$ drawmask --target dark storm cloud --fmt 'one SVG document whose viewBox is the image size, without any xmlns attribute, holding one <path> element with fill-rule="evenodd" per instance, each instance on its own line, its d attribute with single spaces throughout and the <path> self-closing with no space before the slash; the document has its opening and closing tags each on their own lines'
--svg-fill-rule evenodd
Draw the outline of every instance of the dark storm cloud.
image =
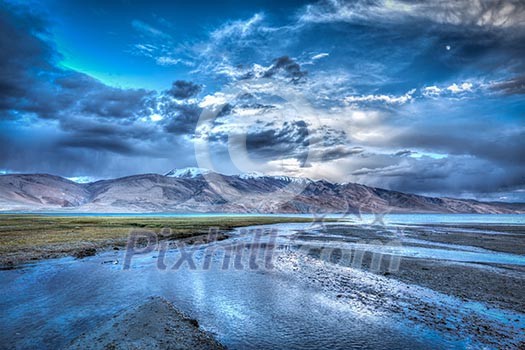
<svg viewBox="0 0 525 350">
<path fill-rule="evenodd" d="M 409 150 L 402 150 L 404 151 L 399 151 L 394 154 L 395 156 L 402 157 L 409 156 L 417 153 L 418 152 L 414 152 Z"/>
<path fill-rule="evenodd" d="M 321 140 L 315 140 L 323 144 L 321 145 L 328 147 L 338 145 L 343 145 L 346 143 L 347 135 L 344 130 L 337 130 L 331 127 L 324 125 L 318 130 L 318 137 L 315 138 Z"/>
<path fill-rule="evenodd" d="M 318 160 L 325 162 L 354 156 L 362 153 L 365 151 L 362 147 L 353 146 L 348 145 L 347 136 L 346 132 L 342 130 L 337 130 L 331 127 L 324 125 L 319 128 L 319 130 L 313 131 L 310 140 L 310 151 L 316 150 L 315 154 L 311 154 L 312 160 Z"/>
<path fill-rule="evenodd" d="M 99 117 L 118 118 L 131 118 L 136 117 L 142 113 L 145 107 L 144 101 L 152 94 L 144 90 L 122 89 L 109 87 L 86 75 L 73 71 L 59 68 L 56 63 L 59 57 L 51 43 L 46 39 L 49 35 L 43 22 L 38 18 L 19 8 L 12 8 L 5 4 L 0 7 L 0 72 L 2 79 L 0 86 L 0 113 L 5 118 L 12 117 L 15 112 L 24 112 L 31 113 L 38 117 L 55 119 L 66 118 L 72 115 L 85 114 Z"/>
<path fill-rule="evenodd" d="M 118 119 L 125 120 L 130 123 L 140 118 L 147 117 L 156 112 L 156 102 L 159 97 L 155 92 L 142 89 L 126 89 L 111 87 L 85 74 L 60 68 L 56 65 L 57 54 L 54 47 L 45 39 L 48 34 L 42 21 L 19 8 L 14 9 L 2 4 L 0 15 L 0 56 L 0 71 L 2 78 L 0 85 L 0 114 L 5 118 L 11 118 L 18 113 L 29 113 L 39 118 L 60 120 L 64 127 L 72 126 L 68 119 L 79 117 L 85 118 Z M 188 98 L 195 95 L 201 90 L 201 86 L 185 81 L 176 81 L 167 94 L 177 98 Z M 181 106 L 174 109 L 181 114 L 187 114 L 193 111 L 191 107 Z M 169 109 L 164 112 L 169 116 L 174 113 Z"/>
<path fill-rule="evenodd" d="M 113 120 L 75 117 L 60 120 L 60 126 L 62 130 L 72 133 L 74 137 L 91 137 L 95 138 L 102 137 L 112 137 L 133 142 L 149 140 L 154 140 L 160 137 L 159 132 L 156 126 L 149 123 L 144 123 L 125 120 Z"/>
<path fill-rule="evenodd" d="M 158 101 L 169 102 L 169 98 L 144 89 L 128 89 L 111 87 L 85 74 L 58 66 L 60 57 L 51 41 L 47 23 L 22 6 L 16 7 L 3 3 L 0 7 L 0 111 L 2 150 L 1 167 L 17 171 L 42 171 L 66 175 L 71 174 L 125 174 L 133 169 L 141 169 L 149 164 L 153 167 L 159 167 L 173 157 L 172 147 L 184 149 L 184 145 L 165 132 L 162 125 L 151 122 L 149 118 L 152 114 L 164 112 L 157 109 Z M 181 88 L 176 94 L 193 94 L 199 86 L 188 82 L 173 85 Z M 194 107 L 179 105 L 177 116 L 191 114 Z M 149 157 L 139 162 L 131 162 L 125 157 L 134 158 Z M 178 128 L 188 132 L 191 126 Z M 174 113 L 165 111 L 168 118 Z M 187 159 L 185 153 L 180 159 Z"/>
<path fill-rule="evenodd" d="M 0 139 L 2 146 L 0 170 L 37 171 L 66 174 L 115 176 L 133 172 L 165 171 L 176 166 L 194 165 L 192 142 L 202 105 L 224 106 L 210 127 L 209 138 L 216 158 L 218 149 L 228 150 L 228 136 L 239 136 L 244 126 L 258 120 L 247 132 L 245 145 L 251 155 L 272 169 L 274 159 L 291 160 L 290 173 L 310 176 L 302 170 L 292 169 L 298 162 L 303 168 L 307 156 L 310 169 L 315 176 L 333 176 L 335 181 L 353 181 L 410 192 L 432 192 L 452 195 L 467 190 L 477 193 L 519 188 L 524 185 L 525 136 L 522 124 L 523 103 L 518 100 L 523 91 L 525 64 L 523 3 L 510 1 L 343 1 L 332 0 L 303 7 L 295 17 L 274 21 L 273 13 L 260 13 L 240 21 L 228 13 L 229 20 L 210 33 L 208 42 L 195 43 L 203 38 L 188 30 L 188 42 L 179 45 L 163 38 L 163 32 L 145 22 L 135 21 L 134 26 L 145 40 L 142 46 L 154 58 L 170 65 L 179 62 L 175 54 L 196 63 L 191 72 L 180 66 L 163 67 L 181 78 L 196 74 L 205 79 L 201 85 L 181 79 L 156 91 L 113 87 L 80 72 L 64 68 L 47 29 L 49 25 L 31 13 L 2 3 L 0 8 Z M 159 76 L 136 55 L 120 67 L 112 61 L 96 65 L 104 73 L 123 72 L 115 81 L 133 76 L 155 86 L 152 77 Z M 100 41 L 78 43 L 81 48 L 108 58 L 126 58 Z M 293 95 L 297 93 L 305 105 L 294 106 Z M 87 29 L 70 25 L 74 36 Z M 434 87 L 435 95 L 425 95 L 425 87 Z M 135 14 L 125 22 L 127 31 L 131 20 L 143 17 Z M 315 127 L 318 118 L 331 127 Z M 469 89 L 456 92 L 466 82 Z M 205 85 L 207 97 L 199 99 Z M 126 41 L 124 37 L 106 42 Z"/>
<path fill-rule="evenodd" d="M 165 130 L 170 133 L 184 135 L 188 135 L 194 132 L 200 115 L 200 109 L 195 106 L 180 106 L 176 108 L 175 107 L 174 112 L 170 113 L 171 116 L 164 125 Z"/>
<path fill-rule="evenodd" d="M 149 114 L 148 102 L 153 98 L 154 93 L 141 89 L 123 89 L 110 87 L 86 75 L 70 71 L 63 71 L 55 69 L 51 71 L 40 72 L 35 76 L 27 76 L 23 85 L 26 87 L 22 95 L 14 95 L 12 90 L 8 90 L 3 94 L 5 98 L 4 112 L 8 114 L 12 110 L 31 113 L 38 117 L 48 119 L 62 119 L 77 115 L 107 118 L 125 118 L 134 119 Z M 41 80 L 43 75 L 51 75 L 50 79 L 46 81 Z M 33 67 L 27 67 L 29 71 Z"/>
<path fill-rule="evenodd" d="M 234 113 L 239 110 L 246 109 L 252 109 L 264 111 L 268 111 L 276 108 L 276 104 L 286 101 L 284 99 L 279 97 L 261 93 L 241 93 L 241 94 L 224 106 L 220 113 L 221 116 Z"/>
<path fill-rule="evenodd" d="M 306 76 L 307 72 L 301 70 L 301 66 L 294 60 L 287 56 L 283 56 L 275 59 L 269 69 L 264 73 L 263 77 L 272 77 L 278 74 L 281 74 L 289 78 L 294 82 L 298 82 Z"/>
<path fill-rule="evenodd" d="M 136 153 L 132 146 L 123 140 L 110 137 L 86 137 L 76 136 L 74 137 L 65 139 L 58 142 L 58 146 L 62 147 L 73 148 L 80 148 L 98 150 L 103 150 L 107 151 L 126 155 L 130 155 Z"/>
<path fill-rule="evenodd" d="M 401 132 L 389 141 L 389 146 L 395 146 L 425 149 L 447 154 L 464 155 L 469 155 L 481 159 L 485 159 L 500 165 L 506 165 L 520 164 L 525 167 L 525 131 L 505 132 L 501 133 L 493 131 L 488 137 L 481 134 L 483 130 L 470 130 L 459 129 L 454 131 L 448 130 L 440 130 L 436 126 L 434 131 L 430 128 L 423 130 Z"/>
<path fill-rule="evenodd" d="M 331 147 L 322 152 L 321 159 L 323 162 L 340 159 L 361 154 L 364 152 L 364 149 L 360 147 L 349 147 L 342 145 L 336 145 L 338 146 Z"/>
<path fill-rule="evenodd" d="M 299 120 L 290 122 L 286 121 L 277 129 L 274 124 L 268 123 L 261 128 L 255 131 L 249 132 L 246 138 L 246 146 L 248 151 L 260 157 L 264 157 L 272 159 L 290 156 L 300 158 L 304 158 L 304 152 L 309 145 L 309 136 L 308 127 L 305 121 Z"/>
<path fill-rule="evenodd" d="M 56 81 L 63 90 L 59 96 L 65 99 L 63 109 L 66 109 L 69 114 L 90 115 L 97 117 L 110 118 L 137 118 L 145 115 L 149 115 L 148 103 L 154 96 L 154 92 L 149 92 L 143 89 L 120 89 L 107 86 L 96 80 L 88 76 L 77 74 L 73 74 Z M 76 103 L 72 103 L 69 97 L 74 95 L 77 100 Z"/>
<path fill-rule="evenodd" d="M 434 159 L 426 157 L 416 159 L 410 157 L 404 158 L 403 162 L 399 163 L 392 159 L 384 158 L 380 156 L 372 156 L 371 162 L 375 163 L 375 167 L 363 168 L 353 172 L 353 176 L 357 179 L 367 179 L 368 184 L 409 192 L 441 194 L 452 193 L 457 196 L 463 193 L 487 193 L 499 191 L 510 191 L 521 188 L 525 174 L 525 168 L 520 166 L 500 167 L 485 160 L 473 159 L 467 156 L 452 156 L 442 159 Z"/>
<path fill-rule="evenodd" d="M 368 143 L 376 149 L 368 152 L 366 157 L 353 160 L 351 171 L 354 181 L 362 181 L 375 186 L 381 186 L 402 191 L 438 194 L 456 196 L 461 192 L 480 193 L 513 191 L 522 187 L 525 182 L 525 132 L 519 122 L 513 126 L 510 121 L 505 124 L 489 121 L 484 113 L 490 113 L 489 108 L 481 101 L 477 110 L 468 113 L 477 113 L 475 121 L 457 116 L 448 116 L 446 122 L 438 121 L 438 117 L 444 118 L 441 112 L 427 112 L 426 118 L 432 118 L 434 122 L 412 123 L 410 128 L 401 128 L 385 139 L 379 138 Z M 403 149 L 403 151 L 385 154 L 378 150 L 393 148 Z M 498 114 L 508 115 L 509 111 L 497 108 Z M 451 114 L 458 106 L 452 104 L 447 109 Z M 423 110 L 430 111 L 434 105 L 429 105 Z M 486 101 L 489 107 L 494 101 Z"/>
<path fill-rule="evenodd" d="M 287 56 L 282 56 L 272 60 L 269 67 L 250 67 L 246 68 L 242 64 L 234 67 L 230 67 L 228 74 L 232 79 L 245 80 L 264 78 L 281 78 L 286 79 L 293 83 L 303 82 L 308 72 L 302 69 L 300 64 L 295 60 Z"/>
<path fill-rule="evenodd" d="M 509 80 L 496 83 L 490 87 L 495 90 L 503 93 L 508 95 L 521 94 L 525 94 L 525 75 L 522 75 Z"/>
<path fill-rule="evenodd" d="M 185 154 L 192 154 L 186 145 L 175 140 L 165 140 L 161 138 L 154 144 L 140 140 L 121 140 L 115 134 L 106 137 L 93 135 L 80 136 L 81 142 L 75 141 L 76 136 L 63 132 L 58 128 L 49 127 L 31 128 L 0 125 L 0 141 L 2 148 L 0 155 L 1 168 L 18 172 L 35 173 L 47 173 L 65 176 L 93 176 L 97 178 L 109 178 L 147 172 L 153 172 L 162 173 L 176 165 L 187 166 L 191 165 L 191 159 L 186 158 Z M 161 150 L 165 154 L 158 154 Z"/>
<path fill-rule="evenodd" d="M 3 117 L 14 106 L 23 106 L 21 100 L 27 95 L 27 89 L 34 85 L 30 68 L 36 71 L 53 69 L 51 62 L 56 59 L 56 55 L 50 44 L 36 37 L 35 32 L 44 37 L 49 35 L 42 20 L 27 13 L 21 12 L 5 3 L 1 3 L 0 8 L 0 74 L 1 78 L 0 85 L 0 106 Z M 30 106 L 32 101 L 25 101 L 26 106 Z M 10 11 L 17 14 L 12 15 Z"/>
<path fill-rule="evenodd" d="M 67 120 L 75 117 L 113 119 L 121 119 L 130 122 L 150 115 L 156 111 L 156 92 L 140 89 L 126 89 L 111 87 L 87 75 L 75 71 L 59 68 L 56 64 L 57 54 L 54 47 L 45 39 L 48 34 L 42 21 L 20 8 L 11 8 L 4 4 L 0 9 L 0 47 L 4 49 L 0 53 L 0 71 L 2 78 L 0 85 L 0 109 L 3 117 L 9 117 L 16 113 L 25 112 L 44 119 L 55 119 L 63 121 L 61 125 L 71 127 Z M 188 98 L 200 92 L 201 86 L 185 81 L 176 81 L 168 94 L 177 98 Z M 177 108 L 187 113 L 191 108 L 182 106 Z"/>
<path fill-rule="evenodd" d="M 202 91 L 202 86 L 193 83 L 188 81 L 177 80 L 172 84 L 172 88 L 167 92 L 176 99 L 187 99 L 195 96 Z"/>
</svg>

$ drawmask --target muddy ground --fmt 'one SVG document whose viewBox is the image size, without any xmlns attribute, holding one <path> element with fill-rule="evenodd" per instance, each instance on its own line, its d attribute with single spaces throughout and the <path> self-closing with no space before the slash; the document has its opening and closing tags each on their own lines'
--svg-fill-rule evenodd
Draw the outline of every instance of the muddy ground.
<svg viewBox="0 0 525 350">
<path fill-rule="evenodd" d="M 124 350 L 133 349 L 186 350 L 200 349 L 207 350 L 226 349 L 208 334 L 200 329 L 197 321 L 187 317 L 174 308 L 172 304 L 160 297 L 153 297 L 143 303 L 121 314 L 116 315 L 90 332 L 82 335 L 73 341 L 68 349 L 75 350 Z"/>
<path fill-rule="evenodd" d="M 525 266 L 491 263 L 475 263 L 407 257 L 401 257 L 399 267 L 396 271 L 390 271 L 389 258 L 383 259 L 378 272 L 370 269 L 372 254 L 365 252 L 361 269 L 405 282 L 422 286 L 467 300 L 474 300 L 522 313 L 525 307 Z M 453 250 L 456 245 L 481 248 L 496 252 L 525 255 L 525 226 L 488 225 L 426 225 L 385 229 L 370 227 L 365 229 L 356 227 L 328 225 L 325 231 L 331 234 L 344 234 L 340 237 L 331 239 L 353 242 L 367 242 L 380 241 L 385 243 L 394 240 L 403 246 L 423 247 L 444 249 L 443 245 L 434 247 L 433 243 L 444 243 L 452 245 L 447 249 Z M 406 240 L 418 239 L 417 243 Z M 455 248 L 461 252 L 461 247 Z"/>
</svg>

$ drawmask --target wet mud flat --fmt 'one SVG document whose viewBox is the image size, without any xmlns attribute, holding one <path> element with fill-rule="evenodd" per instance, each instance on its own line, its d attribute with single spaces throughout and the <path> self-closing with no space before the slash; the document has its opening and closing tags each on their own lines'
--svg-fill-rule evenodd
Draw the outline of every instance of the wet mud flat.
<svg viewBox="0 0 525 350">
<path fill-rule="evenodd" d="M 479 224 L 475 225 L 394 225 L 382 227 L 332 224 L 311 232 L 297 232 L 291 241 L 301 246 L 300 252 L 308 252 L 292 258 L 279 254 L 283 268 L 291 268 L 303 275 L 308 276 L 310 281 L 335 294 L 335 298 L 359 305 L 374 312 L 391 312 L 403 319 L 428 326 L 451 336 L 468 337 L 478 344 L 492 348 L 525 348 L 525 226 Z M 359 264 L 353 259 L 342 259 L 347 252 L 361 254 Z M 332 252 L 326 253 L 327 246 Z"/>
<path fill-rule="evenodd" d="M 464 245 L 482 248 L 499 252 L 525 255 L 525 225 L 478 224 L 467 224 L 461 225 L 455 224 L 437 225 L 406 226 L 402 230 L 408 235 L 417 236 L 428 241 L 458 245 Z"/>
<path fill-rule="evenodd" d="M 379 269 L 371 270 L 370 265 L 373 254 L 369 252 L 364 254 L 362 269 L 404 281 L 417 284 L 462 298 L 480 301 L 519 311 L 525 311 L 525 265 L 497 263 L 498 252 L 513 254 L 525 257 L 525 226 L 478 225 L 452 226 L 423 225 L 423 226 L 385 228 L 350 228 L 333 225 L 327 227 L 327 233 L 334 235 L 339 234 L 342 241 L 369 243 L 380 242 L 386 246 L 424 248 L 456 252 L 458 257 L 474 252 L 494 256 L 493 262 L 480 261 L 456 260 L 452 258 L 443 259 L 420 258 L 401 255 L 399 269 L 391 271 L 387 252 Z M 332 241 L 338 238 L 330 236 Z"/>
<path fill-rule="evenodd" d="M 163 298 L 159 297 L 150 297 L 142 304 L 137 305 L 124 312 L 115 315 L 108 320 L 102 323 L 89 332 L 83 334 L 74 340 L 67 348 L 71 350 L 145 349 L 174 350 L 188 350 L 192 349 L 215 350 L 226 349 L 208 334 L 200 329 L 197 321 L 186 316 L 176 309 L 173 305 Z"/>
</svg>

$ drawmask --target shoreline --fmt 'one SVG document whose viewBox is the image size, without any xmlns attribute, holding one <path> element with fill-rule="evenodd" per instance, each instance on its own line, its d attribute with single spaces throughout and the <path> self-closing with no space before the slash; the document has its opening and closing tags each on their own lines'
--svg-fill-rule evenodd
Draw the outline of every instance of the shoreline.
<svg viewBox="0 0 525 350">
<path fill-rule="evenodd" d="M 230 230 L 243 227 L 259 225 L 269 225 L 283 223 L 306 223 L 311 222 L 312 218 L 277 216 L 245 216 L 225 217 L 209 216 L 187 217 L 115 217 L 95 216 L 91 217 L 79 216 L 68 216 L 6 215 L 0 221 L 0 269 L 8 269 L 15 268 L 19 265 L 40 260 L 72 256 L 80 259 L 87 256 L 91 256 L 103 251 L 124 249 L 130 233 L 138 231 L 149 231 L 159 235 L 164 240 L 198 239 L 202 241 L 206 239 L 210 229 L 216 229 L 218 233 L 218 240 L 223 239 Z"/>
</svg>

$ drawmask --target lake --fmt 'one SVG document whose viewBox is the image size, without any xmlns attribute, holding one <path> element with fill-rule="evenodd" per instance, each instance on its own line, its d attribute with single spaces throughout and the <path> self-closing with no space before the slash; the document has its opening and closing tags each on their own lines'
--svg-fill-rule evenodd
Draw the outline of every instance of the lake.
<svg viewBox="0 0 525 350">
<path fill-rule="evenodd" d="M 197 319 L 202 327 L 230 349 L 402 349 L 436 349 L 467 348 L 477 343 L 461 334 L 451 334 L 437 330 L 423 322 L 409 320 L 410 304 L 403 304 L 387 294 L 377 304 L 365 302 L 376 289 L 394 291 L 418 300 L 429 300 L 447 310 L 463 308 L 496 320 L 513 318 L 521 328 L 525 323 L 523 314 L 486 307 L 483 303 L 470 302 L 466 304 L 460 300 L 416 285 L 412 286 L 364 271 L 313 260 L 297 261 L 296 247 L 302 243 L 314 247 L 319 241 L 325 244 L 333 241 L 331 236 L 309 223 L 272 225 L 278 234 L 274 239 L 279 248 L 275 253 L 273 269 L 248 269 L 245 255 L 243 269 L 221 269 L 224 256 L 218 254 L 212 255 L 211 269 L 202 269 L 207 249 L 225 242 L 214 242 L 200 246 L 193 256 L 196 270 L 184 263 L 177 269 L 171 268 L 179 253 L 178 247 L 170 248 L 166 256 L 167 269 L 159 269 L 157 251 L 134 256 L 129 269 L 123 269 L 124 251 L 108 251 L 79 261 L 70 257 L 42 261 L 17 269 L 0 271 L 0 308 L 1 312 L 0 343 L 3 348 L 62 348 L 77 336 L 125 309 L 139 303 L 149 296 L 163 296 L 186 314 Z M 525 257 L 482 250 L 472 247 L 456 250 L 438 246 L 399 247 L 388 254 L 474 263 L 491 262 L 525 265 Z M 389 215 L 385 223 L 409 225 L 424 223 L 489 223 L 523 225 L 525 219 L 520 215 Z M 236 230 L 226 243 L 250 242 L 254 236 L 252 231 Z M 351 278 L 353 283 L 359 283 L 359 290 L 341 292 L 338 282 Z M 346 225 L 355 225 L 355 221 L 372 222 L 373 216 L 365 215 L 361 220 L 354 218 Z M 382 308 L 382 303 L 391 303 L 407 310 L 398 313 L 395 308 Z M 177 216 L 181 214 L 143 214 L 149 216 Z M 297 232 L 309 233 L 309 239 L 297 237 Z M 368 293 L 363 300 L 355 297 L 354 293 Z M 362 243 L 346 242 L 350 250 Z M 385 249 L 372 245 L 360 249 Z M 351 295 L 348 299 L 340 298 L 343 293 Z M 266 253 L 257 251 L 258 258 Z M 463 258 L 467 253 L 472 255 L 469 259 Z"/>
</svg>

